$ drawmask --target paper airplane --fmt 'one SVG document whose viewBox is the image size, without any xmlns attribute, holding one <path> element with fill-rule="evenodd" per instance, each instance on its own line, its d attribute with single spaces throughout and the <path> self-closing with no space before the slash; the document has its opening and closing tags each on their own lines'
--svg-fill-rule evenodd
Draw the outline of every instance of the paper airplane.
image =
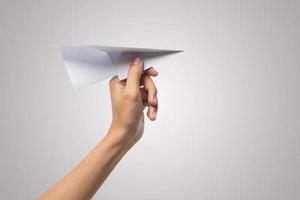
<svg viewBox="0 0 300 200">
<path fill-rule="evenodd" d="M 167 55 L 175 53 L 182 52 L 182 50 L 153 49 L 143 48 L 119 47 L 106 46 L 84 45 L 76 46 L 60 46 L 61 51 L 67 71 L 71 80 L 73 87 L 76 89 L 83 87 L 92 83 L 95 83 L 114 76 L 117 75 L 121 79 L 125 79 L 127 75 L 128 68 L 132 58 L 137 55 L 144 58 L 144 63 L 145 69 L 150 67 L 159 65 L 159 60 L 163 57 Z"/>
</svg>

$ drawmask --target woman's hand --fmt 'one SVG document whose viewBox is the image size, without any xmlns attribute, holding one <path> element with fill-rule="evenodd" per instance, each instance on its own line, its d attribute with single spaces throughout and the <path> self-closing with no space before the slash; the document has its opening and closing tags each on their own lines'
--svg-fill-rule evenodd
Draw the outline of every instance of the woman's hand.
<svg viewBox="0 0 300 200">
<path fill-rule="evenodd" d="M 157 76 L 158 72 L 153 68 L 144 71 L 144 64 L 143 59 L 139 57 L 135 57 L 132 61 L 129 67 L 127 80 L 119 80 L 117 76 L 113 77 L 110 81 L 110 88 L 112 107 L 112 112 L 113 116 L 111 125 L 110 130 L 108 134 L 112 135 L 118 141 L 125 145 L 131 146 L 134 144 L 142 137 L 144 129 L 144 115 L 143 110 L 148 107 L 147 115 L 150 120 L 154 120 L 156 119 L 158 107 L 157 90 L 151 76 Z"/>
<path fill-rule="evenodd" d="M 96 192 L 120 160 L 125 154 L 142 136 L 144 128 L 144 117 L 143 110 L 148 107 L 147 115 L 151 121 L 156 119 L 158 105 L 156 88 L 150 76 L 156 76 L 159 74 L 153 68 L 143 71 L 143 58 L 135 57 L 129 67 L 127 80 L 120 81 L 117 77 L 112 78 L 110 82 L 110 89 L 111 93 L 113 117 L 110 129 L 106 136 L 101 141 L 76 167 L 41 196 L 39 200 L 54 199 L 58 200 L 73 199 L 84 200 L 91 199 Z"/>
</svg>

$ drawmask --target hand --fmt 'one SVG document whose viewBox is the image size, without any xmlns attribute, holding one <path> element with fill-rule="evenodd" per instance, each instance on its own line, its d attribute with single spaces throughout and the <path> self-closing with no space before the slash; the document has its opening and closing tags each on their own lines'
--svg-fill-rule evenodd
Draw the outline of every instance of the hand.
<svg viewBox="0 0 300 200">
<path fill-rule="evenodd" d="M 109 133 L 115 137 L 121 142 L 127 145 L 131 146 L 134 144 L 142 137 L 144 129 L 144 115 L 143 110 L 148 106 L 147 116 L 152 121 L 156 119 L 158 107 L 157 90 L 151 76 L 157 76 L 158 72 L 153 68 L 144 71 L 144 66 L 143 59 L 139 57 L 135 57 L 132 61 L 129 67 L 127 80 L 120 80 L 117 76 L 113 77 L 110 81 L 110 88 L 112 107 L 112 113 L 113 115 L 112 122 Z"/>
<path fill-rule="evenodd" d="M 148 107 L 147 115 L 150 120 L 156 120 L 158 105 L 156 88 L 151 78 L 158 75 L 157 71 L 153 68 L 143 71 L 143 58 L 135 57 L 129 67 L 127 80 L 119 80 L 117 76 L 110 80 L 110 87 L 112 103 L 112 109 L 113 117 L 110 129 L 107 135 L 101 141 L 75 168 L 57 183 L 42 195 L 39 199 L 54 199 L 58 200 L 63 199 L 91 199 L 95 193 L 103 183 L 115 166 L 125 154 L 142 136 L 144 128 L 144 117 L 143 110 Z"/>
</svg>

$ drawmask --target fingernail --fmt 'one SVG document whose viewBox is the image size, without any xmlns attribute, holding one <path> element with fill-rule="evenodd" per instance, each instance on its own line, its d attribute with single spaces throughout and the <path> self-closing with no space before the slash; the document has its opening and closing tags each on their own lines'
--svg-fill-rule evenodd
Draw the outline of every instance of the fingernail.
<svg viewBox="0 0 300 200">
<path fill-rule="evenodd" d="M 156 72 L 154 73 L 158 74 L 158 72 L 152 65 L 152 69 Z"/>
<path fill-rule="evenodd" d="M 139 64 L 141 59 L 137 56 L 136 58 L 135 56 L 132 62 L 134 64 Z"/>
<path fill-rule="evenodd" d="M 157 114 L 155 110 L 152 114 L 152 119 L 155 120 L 156 118 L 156 116 Z"/>
<path fill-rule="evenodd" d="M 153 102 L 155 106 L 157 103 L 157 97 L 153 97 Z"/>
</svg>

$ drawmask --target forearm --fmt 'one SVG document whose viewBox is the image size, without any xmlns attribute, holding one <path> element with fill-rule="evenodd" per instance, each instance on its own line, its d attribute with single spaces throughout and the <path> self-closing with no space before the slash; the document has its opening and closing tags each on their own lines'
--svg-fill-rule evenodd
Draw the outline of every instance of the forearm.
<svg viewBox="0 0 300 200">
<path fill-rule="evenodd" d="M 82 200 L 91 199 L 92 197 L 116 165 L 128 150 L 142 137 L 144 130 L 144 109 L 148 106 L 147 115 L 150 120 L 156 120 L 158 106 L 157 93 L 155 85 L 150 76 L 157 76 L 157 71 L 153 68 L 144 71 L 143 58 L 135 57 L 130 65 L 126 82 L 120 79 L 116 75 L 109 81 L 112 104 L 112 111 L 113 117 L 111 127 L 108 133 L 104 138 L 73 170 L 45 193 L 39 198 L 40 200 L 49 199 L 53 199 L 58 200 L 63 199 Z"/>
<path fill-rule="evenodd" d="M 40 199 L 75 199 L 82 200 L 91 199 L 92 197 L 111 172 L 116 165 L 124 155 L 128 151 L 132 145 L 123 141 L 118 137 L 115 136 L 120 134 L 114 132 L 121 130 L 112 130 L 111 128 L 109 132 L 102 140 L 73 170 L 60 181 L 56 184 L 48 191 L 41 196 Z"/>
</svg>

